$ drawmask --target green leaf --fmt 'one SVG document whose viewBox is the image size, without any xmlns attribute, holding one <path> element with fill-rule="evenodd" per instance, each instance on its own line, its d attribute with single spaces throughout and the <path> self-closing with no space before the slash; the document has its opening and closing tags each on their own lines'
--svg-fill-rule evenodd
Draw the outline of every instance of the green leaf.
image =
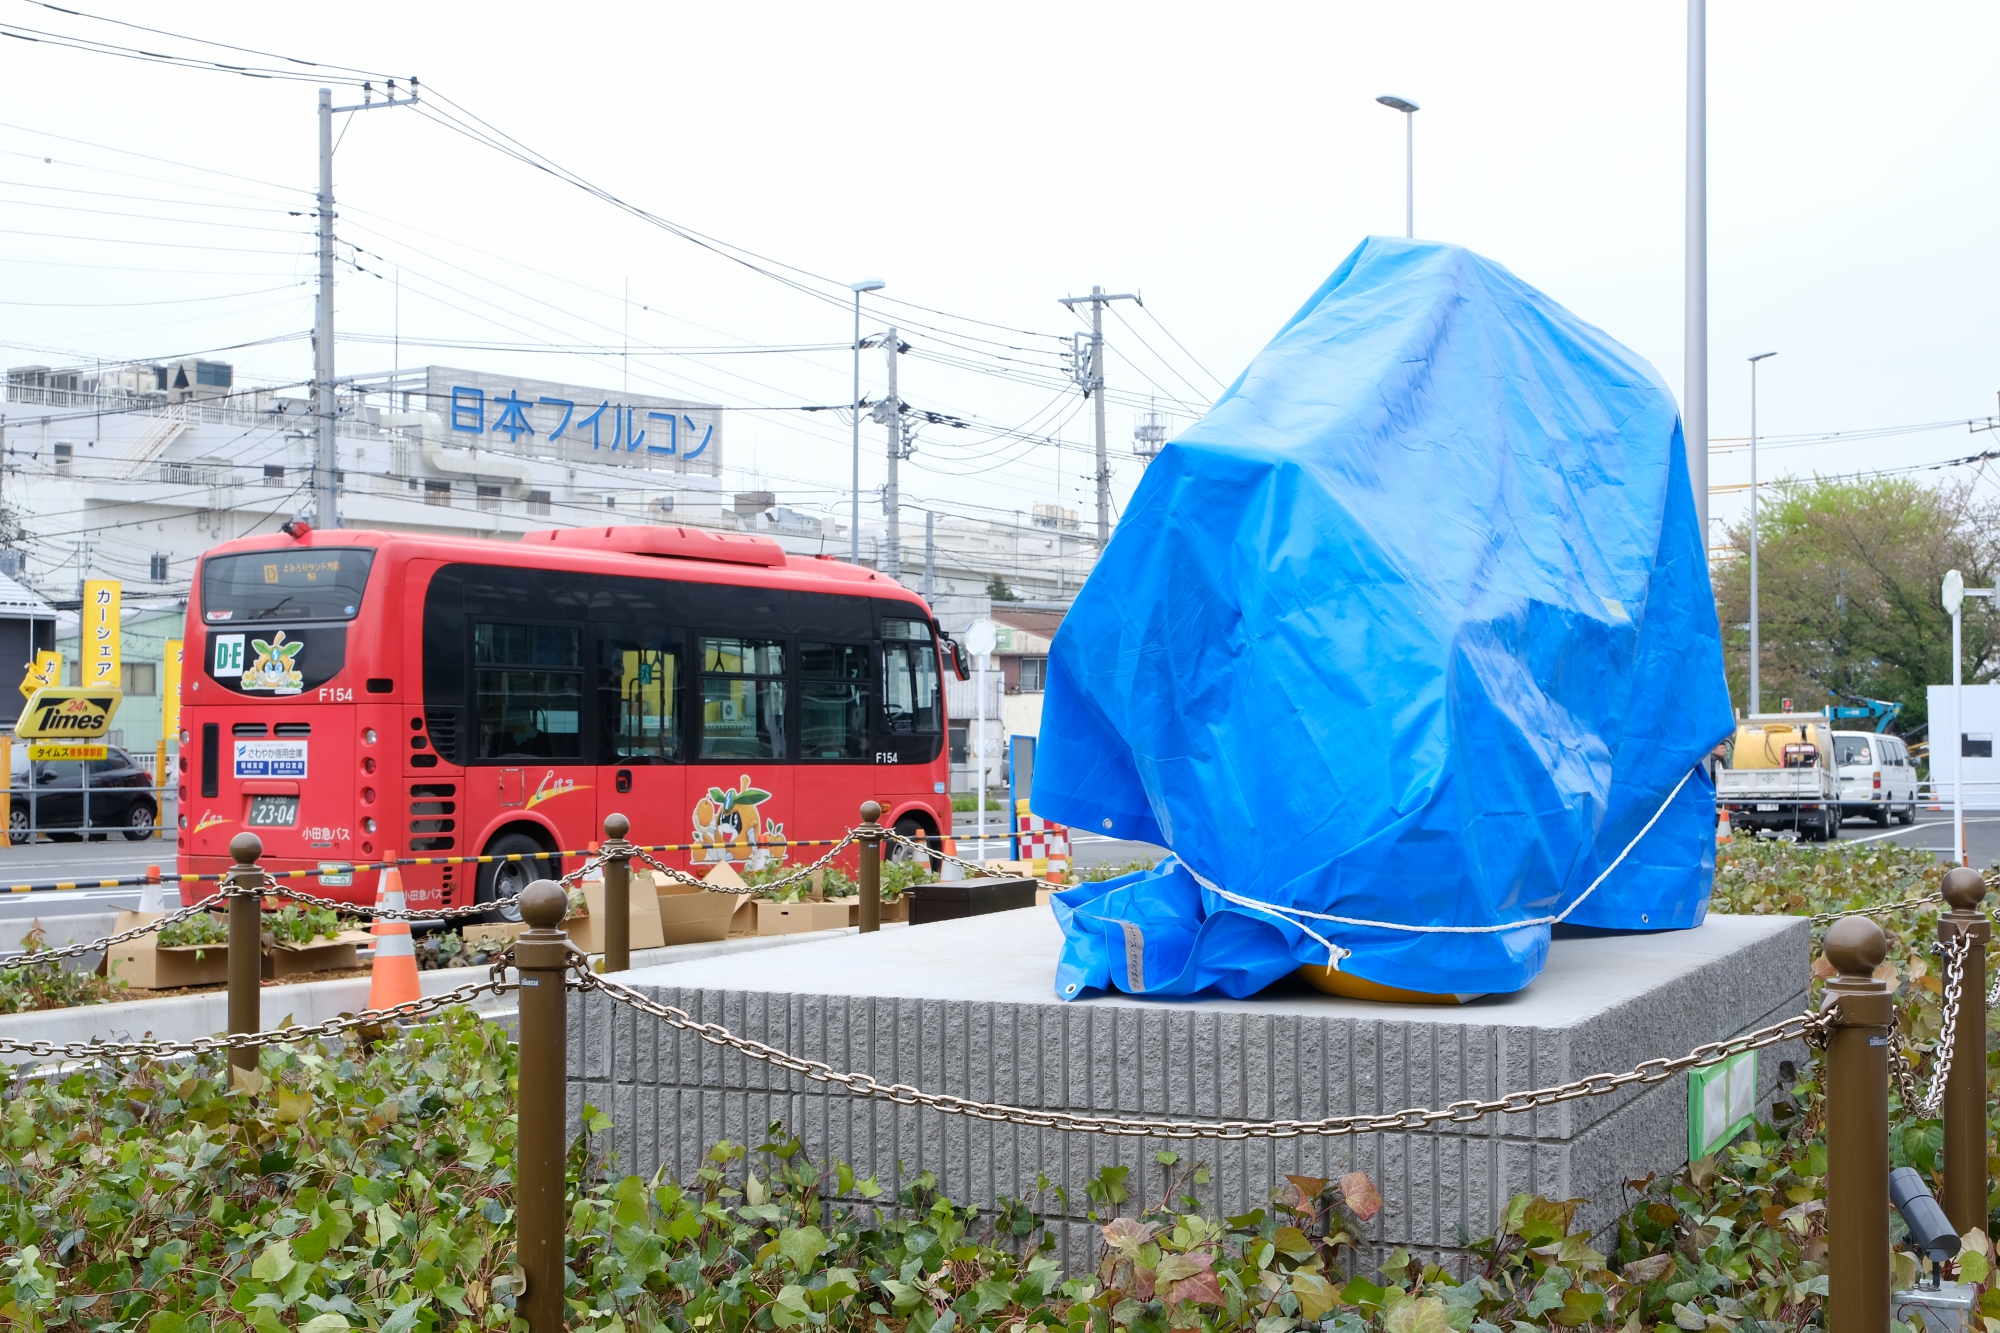
<svg viewBox="0 0 2000 1333">
<path fill-rule="evenodd" d="M 790 1229 L 781 1232 L 778 1238 L 779 1249 L 796 1271 L 809 1272 L 813 1263 L 826 1247 L 826 1237 L 817 1226 L 808 1225 L 802 1228 Z"/>
<path fill-rule="evenodd" d="M 1429 1295 L 1400 1303 L 1384 1320 L 1384 1333 L 1453 1333 L 1444 1302 Z"/>
<path fill-rule="evenodd" d="M 1959 1281 L 1976 1284 L 1985 1282 L 1991 1274 L 1991 1265 L 1986 1255 L 1976 1250 L 1962 1249 L 1958 1257 Z"/>
<path fill-rule="evenodd" d="M 426 1303 L 425 1299 L 419 1298 L 396 1307 L 388 1319 L 383 1324 L 378 1333 L 409 1333 Z"/>
<path fill-rule="evenodd" d="M 349 1326 L 347 1319 L 341 1314 L 334 1312 L 325 1312 L 299 1326 L 298 1333 L 343 1333 Z"/>
<path fill-rule="evenodd" d="M 1290 1289 L 1298 1300 L 1301 1316 L 1310 1321 L 1317 1321 L 1338 1304 L 1338 1295 L 1333 1287 L 1319 1274 L 1300 1271 L 1291 1274 Z M 1394 1330 L 1394 1333 L 1450 1333 L 1449 1329 L 1441 1325 L 1437 1330 Z"/>
<path fill-rule="evenodd" d="M 251 1274 L 253 1278 L 265 1282 L 281 1282 L 296 1266 L 288 1240 L 279 1240 L 266 1247 L 252 1264 Z"/>
</svg>

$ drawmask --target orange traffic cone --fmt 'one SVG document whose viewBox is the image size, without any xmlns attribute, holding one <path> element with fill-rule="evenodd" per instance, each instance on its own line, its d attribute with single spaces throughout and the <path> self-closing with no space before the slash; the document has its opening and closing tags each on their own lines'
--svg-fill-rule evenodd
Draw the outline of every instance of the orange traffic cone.
<svg viewBox="0 0 2000 1333">
<path fill-rule="evenodd" d="M 375 953 L 372 969 L 369 1008 L 373 1010 L 385 1009 L 422 998 L 409 921 L 376 916 L 372 930 L 375 942 Z M 376 902 L 378 908 L 405 909 L 406 902 L 394 851 L 386 851 Z"/>
<path fill-rule="evenodd" d="M 1728 812 L 1725 810 L 1720 813 L 1716 836 L 1716 842 L 1718 846 L 1728 844 L 1734 841 Z"/>
</svg>

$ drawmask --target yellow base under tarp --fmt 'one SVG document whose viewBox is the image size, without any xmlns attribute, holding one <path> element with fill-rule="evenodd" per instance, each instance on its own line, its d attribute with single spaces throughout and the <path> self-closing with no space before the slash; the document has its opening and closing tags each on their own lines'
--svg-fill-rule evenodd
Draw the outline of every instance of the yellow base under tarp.
<svg viewBox="0 0 2000 1333">
<path fill-rule="evenodd" d="M 1481 998 L 1481 994 L 1437 994 L 1413 991 L 1379 984 L 1349 973 L 1341 972 L 1328 967 L 1308 964 L 1300 967 L 1296 975 L 1323 992 L 1343 998 L 1391 1003 L 1440 1005 L 1457 1005 Z"/>
</svg>

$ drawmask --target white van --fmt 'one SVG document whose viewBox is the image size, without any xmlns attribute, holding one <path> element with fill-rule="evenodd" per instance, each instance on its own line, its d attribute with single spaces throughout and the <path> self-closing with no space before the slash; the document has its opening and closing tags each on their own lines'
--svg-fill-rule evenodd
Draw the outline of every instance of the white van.
<svg viewBox="0 0 2000 1333">
<path fill-rule="evenodd" d="M 1892 814 L 1898 823 L 1909 824 L 1915 820 L 1917 777 L 1906 745 L 1896 736 L 1868 732 L 1838 731 L 1833 733 L 1842 818 L 1867 815 L 1879 826 L 1888 826 Z"/>
</svg>

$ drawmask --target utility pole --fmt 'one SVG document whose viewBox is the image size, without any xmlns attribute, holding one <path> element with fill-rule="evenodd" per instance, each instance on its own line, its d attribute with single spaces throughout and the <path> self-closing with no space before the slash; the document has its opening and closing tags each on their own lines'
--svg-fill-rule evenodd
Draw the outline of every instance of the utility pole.
<svg viewBox="0 0 2000 1333">
<path fill-rule="evenodd" d="M 923 585 L 923 595 L 927 602 L 934 598 L 935 588 L 935 511 L 926 510 L 925 529 L 925 561 Z"/>
<path fill-rule="evenodd" d="M 1073 377 L 1082 388 L 1086 397 L 1095 396 L 1095 442 L 1097 527 L 1100 550 L 1109 542 L 1110 474 L 1106 437 L 1106 416 L 1104 396 L 1102 317 L 1104 306 L 1112 301 L 1128 299 L 1144 306 L 1139 294 L 1106 294 L 1101 286 L 1093 285 L 1091 296 L 1080 298 L 1059 298 L 1059 302 L 1072 310 L 1079 304 L 1090 304 L 1092 312 L 1092 329 L 1089 339 L 1087 362 L 1083 346 L 1074 344 Z"/>
<path fill-rule="evenodd" d="M 313 470 L 314 522 L 317 527 L 331 529 L 341 527 L 335 478 L 337 472 L 334 331 L 334 223 L 332 115 L 416 104 L 420 83 L 412 76 L 407 96 L 398 96 L 394 79 L 388 82 L 388 101 L 374 103 L 372 82 L 364 82 L 364 103 L 335 108 L 330 87 L 318 89 L 319 183 L 317 202 L 319 277 L 315 339 L 314 409 L 316 429 L 315 461 Z"/>
<path fill-rule="evenodd" d="M 1684 388 L 1682 408 L 1684 448 L 1705 565 L 1709 543 L 1709 458 L 1706 173 L 1705 0 L 1688 0 L 1687 66 L 1684 297 Z"/>
<path fill-rule="evenodd" d="M 887 331 L 885 342 L 887 388 L 883 414 L 887 430 L 887 477 L 883 500 L 885 523 L 885 547 L 882 559 L 882 572 L 892 580 L 900 580 L 900 553 L 898 467 L 902 442 L 901 402 L 898 393 L 897 377 L 900 342 L 897 329 L 892 326 Z"/>
<path fill-rule="evenodd" d="M 897 329 L 891 327 L 882 335 L 887 369 L 887 385 L 885 397 L 871 410 L 871 421 L 887 426 L 887 477 L 883 495 L 883 510 L 885 517 L 885 535 L 877 563 L 878 569 L 892 579 L 900 579 L 900 553 L 898 463 L 905 455 L 903 404 L 898 395 L 897 379 L 898 359 L 901 352 L 909 350 L 909 345 L 901 341 Z"/>
</svg>

